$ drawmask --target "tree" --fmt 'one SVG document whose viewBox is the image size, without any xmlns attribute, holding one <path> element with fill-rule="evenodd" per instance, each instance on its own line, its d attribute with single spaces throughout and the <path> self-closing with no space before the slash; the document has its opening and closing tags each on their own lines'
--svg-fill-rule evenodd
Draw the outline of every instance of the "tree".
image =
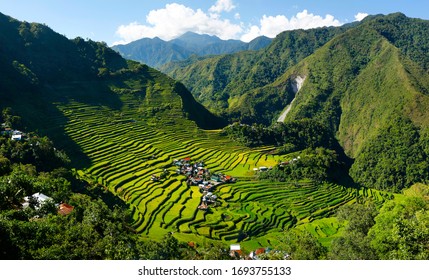
<svg viewBox="0 0 429 280">
<path fill-rule="evenodd" d="M 178 260 L 182 259 L 182 250 L 185 245 L 180 243 L 172 234 L 166 234 L 161 242 L 148 242 L 142 241 L 137 244 L 140 259 L 155 260 Z"/>
<path fill-rule="evenodd" d="M 375 219 L 375 224 L 369 232 L 369 238 L 372 246 L 380 259 L 403 259 L 407 260 L 414 259 L 420 259 L 425 260 L 429 259 L 429 187 L 421 184 L 416 184 L 405 193 L 405 199 L 401 200 L 398 199 L 388 202 L 381 208 L 380 213 Z"/>
<path fill-rule="evenodd" d="M 0 176 L 2 176 L 8 174 L 10 171 L 11 173 L 11 163 L 9 159 L 1 155 L 0 156 Z"/>
<path fill-rule="evenodd" d="M 289 254 L 291 260 L 312 260 L 325 259 L 327 251 L 316 238 L 312 234 L 307 231 L 296 229 L 292 229 L 286 231 L 284 235 L 281 239 L 282 246 L 280 246 L 280 250 Z"/>
<path fill-rule="evenodd" d="M 329 259 L 359 260 L 368 259 L 375 259 L 376 257 L 374 252 L 370 245 L 367 237 L 367 233 L 375 223 L 374 218 L 377 214 L 377 210 L 372 202 L 368 202 L 365 204 L 358 204 L 346 205 L 339 208 L 337 215 L 339 222 L 346 222 L 343 236 L 340 237 L 333 240 L 329 255 Z"/>
<path fill-rule="evenodd" d="M 5 260 L 18 259 L 19 257 L 19 249 L 16 245 L 11 239 L 11 235 L 12 235 L 10 226 L 10 222 L 5 219 L 4 220 L 1 214 L 0 215 L 0 259 Z"/>
<path fill-rule="evenodd" d="M 208 243 L 210 244 L 205 244 L 205 246 L 200 248 L 197 248 L 197 252 L 200 257 L 199 256 L 200 259 L 209 260 L 229 260 L 232 258 L 229 254 L 229 248 L 228 248 L 224 246 L 219 243 Z"/>
</svg>

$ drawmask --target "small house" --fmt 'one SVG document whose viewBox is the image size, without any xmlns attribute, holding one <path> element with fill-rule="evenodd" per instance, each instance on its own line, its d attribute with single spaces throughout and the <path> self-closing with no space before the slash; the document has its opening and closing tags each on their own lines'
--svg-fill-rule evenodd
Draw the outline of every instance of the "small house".
<svg viewBox="0 0 429 280">
<path fill-rule="evenodd" d="M 51 197 L 47 196 L 42 193 L 36 193 L 30 196 L 24 197 L 24 203 L 22 203 L 23 208 L 26 208 L 30 206 L 31 201 L 35 202 L 35 209 L 40 209 L 41 206 L 48 201 L 53 201 L 53 199 Z"/>
<path fill-rule="evenodd" d="M 22 139 L 22 135 L 20 134 L 15 134 L 17 135 L 12 135 L 11 138 L 11 140 L 16 141 L 21 141 Z"/>
<path fill-rule="evenodd" d="M 206 202 L 203 201 L 198 207 L 199 210 L 204 210 L 204 211 L 208 210 L 208 206 Z"/>
<path fill-rule="evenodd" d="M 270 248 L 259 248 L 254 251 L 253 251 L 249 254 L 249 258 L 255 260 L 259 260 L 261 254 L 265 254 L 270 252 L 271 251 Z"/>
<path fill-rule="evenodd" d="M 68 215 L 73 211 L 74 207 L 66 203 L 61 203 L 59 206 L 58 210 L 58 214 L 64 216 Z"/>
</svg>

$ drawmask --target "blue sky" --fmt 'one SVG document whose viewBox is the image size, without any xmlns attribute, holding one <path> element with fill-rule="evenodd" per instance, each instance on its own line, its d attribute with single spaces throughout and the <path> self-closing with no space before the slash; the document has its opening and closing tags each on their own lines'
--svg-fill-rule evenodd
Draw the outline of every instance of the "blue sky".
<svg viewBox="0 0 429 280">
<path fill-rule="evenodd" d="M 110 45 L 129 42 L 144 37 L 158 37 L 167 40 L 177 37 L 187 31 L 216 35 L 223 39 L 239 39 L 247 41 L 261 35 L 272 37 L 284 30 L 322 26 L 340 25 L 360 19 L 367 14 L 386 14 L 394 12 L 401 12 L 410 17 L 429 19 L 429 0 L 423 0 L 311 0 L 209 0 L 205 1 L 197 0 L 52 0 L 0 0 L 0 12 L 23 21 L 45 23 L 56 31 L 70 38 L 74 38 L 78 36 L 98 41 L 104 41 Z"/>
</svg>

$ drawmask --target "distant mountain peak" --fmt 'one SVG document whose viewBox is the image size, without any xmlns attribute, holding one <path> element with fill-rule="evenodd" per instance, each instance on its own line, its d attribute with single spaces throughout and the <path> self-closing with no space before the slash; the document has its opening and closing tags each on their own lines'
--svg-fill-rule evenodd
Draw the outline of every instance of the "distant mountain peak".
<svg viewBox="0 0 429 280">
<path fill-rule="evenodd" d="M 211 35 L 202 33 L 203 34 L 190 31 L 188 31 L 186 32 L 180 36 L 175 39 L 181 39 L 204 38 L 210 38 L 214 39 L 221 40 L 220 38 L 215 35 Z"/>
<path fill-rule="evenodd" d="M 168 41 L 165 41 L 157 37 L 152 39 L 145 38 L 123 45 L 114 46 L 113 48 L 127 58 L 139 61 L 153 67 L 160 67 L 166 63 L 185 60 L 193 55 L 200 56 L 228 54 L 248 50 L 257 50 L 266 47 L 271 43 L 272 39 L 265 37 L 259 37 L 248 43 L 233 39 L 227 40 L 223 40 L 214 35 L 196 33 L 191 31 L 188 31 L 176 38 Z"/>
</svg>

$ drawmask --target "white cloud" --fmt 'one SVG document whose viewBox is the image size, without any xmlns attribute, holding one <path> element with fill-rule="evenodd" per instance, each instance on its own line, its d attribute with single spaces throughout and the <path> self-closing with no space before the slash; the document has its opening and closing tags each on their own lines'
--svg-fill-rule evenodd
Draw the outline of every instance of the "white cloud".
<svg viewBox="0 0 429 280">
<path fill-rule="evenodd" d="M 368 14 L 366 13 L 362 13 L 360 12 L 353 17 L 355 17 L 355 21 L 360 21 L 364 19 L 364 18 L 368 16 Z"/>
<path fill-rule="evenodd" d="M 143 38 L 151 38 L 158 37 L 165 40 L 170 40 L 179 36 L 188 31 L 205 34 L 215 35 L 223 39 L 237 38 L 243 31 L 240 25 L 231 23 L 228 19 L 221 19 L 219 15 L 209 15 L 200 9 L 195 10 L 180 4 L 174 3 L 166 5 L 163 9 L 154 10 L 150 11 L 146 18 L 146 24 L 141 24 L 137 22 L 119 26 L 115 34 L 122 39 L 112 45 L 121 44 L 125 44 Z M 233 2 L 219 0 L 216 4 L 225 3 L 221 5 L 231 4 Z M 222 6 L 224 10 L 231 6 Z"/>
<path fill-rule="evenodd" d="M 282 31 L 297 29 L 306 29 L 327 26 L 340 26 L 342 23 L 329 14 L 324 17 L 310 13 L 306 9 L 289 18 L 283 15 L 271 16 L 263 15 L 258 25 L 247 25 L 242 22 L 236 24 L 221 16 L 220 12 L 233 10 L 235 7 L 232 0 L 218 0 L 209 10 L 209 12 L 205 12 L 200 9 L 195 10 L 181 4 L 174 3 L 168 4 L 163 8 L 150 11 L 146 18 L 146 23 L 133 22 L 126 25 L 119 26 L 116 31 L 116 35 L 120 40 L 112 45 L 125 44 L 143 38 L 151 38 L 158 37 L 164 40 L 171 40 L 189 31 L 195 32 L 201 34 L 215 35 L 223 39 L 239 39 L 248 42 L 257 37 L 262 35 L 273 38 Z M 240 15 L 238 12 L 232 15 L 233 20 L 240 21 Z M 355 16 L 357 19 L 365 16 L 365 13 L 360 13 Z"/>
<path fill-rule="evenodd" d="M 241 40 L 248 42 L 257 37 L 262 35 L 273 38 L 274 37 L 281 32 L 286 30 L 301 29 L 307 29 L 320 27 L 327 26 L 340 26 L 342 23 L 329 14 L 324 17 L 310 13 L 306 9 L 301 12 L 297 13 L 297 16 L 292 16 L 289 20 L 285 15 L 269 16 L 264 15 L 260 21 L 260 25 L 258 26 L 254 25 L 249 27 L 246 31 L 241 37 Z"/>
<path fill-rule="evenodd" d="M 220 13 L 224 11 L 229 12 L 236 8 L 232 0 L 217 0 L 216 4 L 210 7 L 209 12 L 214 13 Z"/>
</svg>

